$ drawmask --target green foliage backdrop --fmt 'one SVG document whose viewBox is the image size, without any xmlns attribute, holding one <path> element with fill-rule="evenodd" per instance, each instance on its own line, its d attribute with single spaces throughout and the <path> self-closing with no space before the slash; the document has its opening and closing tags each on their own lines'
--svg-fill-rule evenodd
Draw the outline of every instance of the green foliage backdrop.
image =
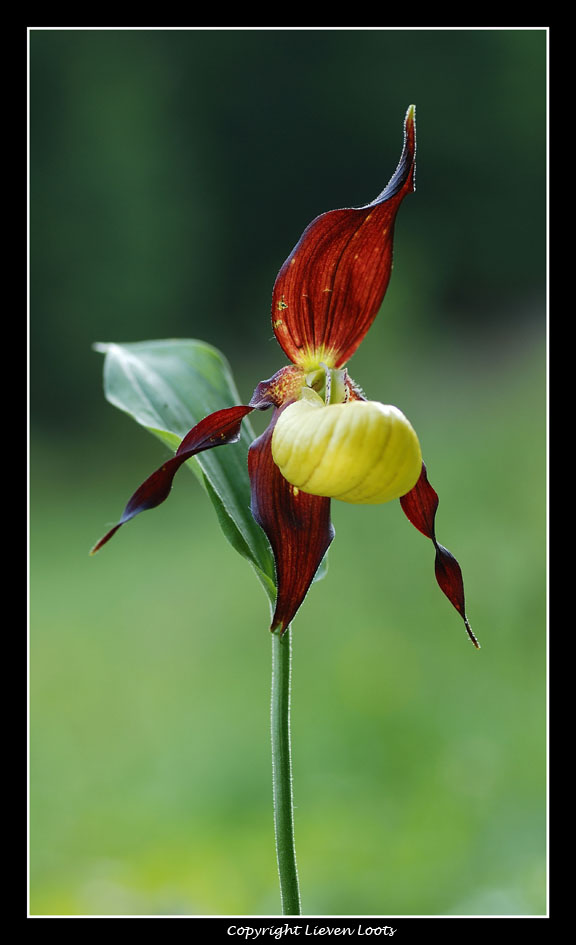
<svg viewBox="0 0 576 945">
<path fill-rule="evenodd" d="M 97 343 L 173 337 L 201 338 L 225 352 L 245 403 L 255 385 L 285 363 L 268 321 L 274 275 L 310 220 L 325 209 L 365 203 L 377 195 L 397 165 L 406 106 L 417 104 L 417 191 L 405 201 L 398 218 L 394 273 L 382 311 L 349 369 L 371 398 L 398 404 L 418 429 L 432 481 L 440 495 L 437 536 L 458 556 L 465 574 L 469 615 L 483 647 L 476 653 L 434 581 L 431 547 L 405 520 L 397 503 L 370 511 L 334 503 L 335 536 L 327 579 L 313 587 L 295 625 L 293 718 L 297 845 L 305 911 L 313 915 L 540 914 L 545 910 L 545 250 L 546 31 L 539 29 L 175 29 L 53 29 L 30 32 L 32 469 L 31 610 L 31 912 L 50 915 L 276 915 L 279 907 L 272 829 L 268 720 L 270 657 L 268 603 L 251 570 L 221 536 L 212 506 L 194 478 L 183 473 L 168 504 L 132 523 L 94 560 L 87 551 L 119 513 L 132 490 L 165 456 L 164 448 L 104 401 Z"/>
</svg>

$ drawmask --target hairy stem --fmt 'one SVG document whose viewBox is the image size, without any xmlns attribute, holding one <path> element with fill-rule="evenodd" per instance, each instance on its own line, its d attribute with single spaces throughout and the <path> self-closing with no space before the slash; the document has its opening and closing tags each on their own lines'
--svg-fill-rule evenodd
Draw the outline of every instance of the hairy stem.
<svg viewBox="0 0 576 945">
<path fill-rule="evenodd" d="M 294 839 L 290 728 L 291 635 L 291 627 L 282 634 L 272 633 L 272 677 L 271 722 L 272 757 L 275 836 L 283 915 L 301 915 L 301 908 Z"/>
</svg>

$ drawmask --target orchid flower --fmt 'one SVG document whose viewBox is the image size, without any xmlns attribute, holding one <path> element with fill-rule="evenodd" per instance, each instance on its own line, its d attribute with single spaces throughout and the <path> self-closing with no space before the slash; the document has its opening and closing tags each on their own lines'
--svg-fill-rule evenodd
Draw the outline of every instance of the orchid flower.
<svg viewBox="0 0 576 945">
<path fill-rule="evenodd" d="M 399 499 L 404 512 L 414 526 L 435 544 L 435 573 L 440 588 L 460 614 L 473 645 L 479 646 L 467 620 L 461 570 L 454 556 L 436 540 L 434 523 L 439 498 L 429 483 L 417 435 L 399 408 L 368 400 L 345 366 L 364 338 L 381 306 L 391 274 L 395 216 L 405 196 L 415 190 L 415 110 L 412 105 L 405 116 L 403 149 L 397 169 L 379 197 L 363 207 L 329 211 L 312 221 L 280 270 L 273 289 L 272 324 L 277 341 L 291 363 L 257 386 L 249 403 L 217 410 L 192 428 L 182 440 L 174 456 L 153 473 L 131 497 L 119 522 L 94 546 L 93 553 L 102 547 L 120 527 L 143 511 L 158 506 L 168 497 L 176 471 L 190 458 L 206 450 L 238 441 L 243 419 L 252 411 L 273 408 L 270 425 L 252 444 L 248 456 L 252 514 L 270 542 L 275 561 L 277 594 L 270 630 L 283 634 L 301 605 L 334 536 L 330 513 L 331 499 L 358 504 L 377 504 Z"/>
</svg>

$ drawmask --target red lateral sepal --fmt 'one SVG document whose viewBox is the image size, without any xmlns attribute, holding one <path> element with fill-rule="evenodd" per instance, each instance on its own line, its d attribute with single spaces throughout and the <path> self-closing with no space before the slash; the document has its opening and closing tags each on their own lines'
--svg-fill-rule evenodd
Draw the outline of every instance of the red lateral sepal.
<svg viewBox="0 0 576 945">
<path fill-rule="evenodd" d="M 269 427 L 251 446 L 248 459 L 252 498 L 251 506 L 252 514 L 269 539 L 276 563 L 277 600 L 270 630 L 284 632 L 302 603 L 319 566 L 334 536 L 334 531 L 330 519 L 330 499 L 303 493 L 287 482 L 281 474 L 272 457 L 271 442 L 273 431 L 279 412 L 276 410 Z"/>
</svg>

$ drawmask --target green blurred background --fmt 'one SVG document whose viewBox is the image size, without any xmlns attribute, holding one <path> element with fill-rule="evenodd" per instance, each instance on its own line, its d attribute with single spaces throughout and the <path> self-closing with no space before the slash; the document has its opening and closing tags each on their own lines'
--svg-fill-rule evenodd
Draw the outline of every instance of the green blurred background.
<svg viewBox="0 0 576 945">
<path fill-rule="evenodd" d="M 314 587 L 294 624 L 293 736 L 297 847 L 305 913 L 313 915 L 531 915 L 545 912 L 545 352 L 546 31 L 542 29 L 112 29 L 31 30 L 31 500 L 31 913 L 38 915 L 278 915 L 279 906 L 271 813 L 268 604 L 249 567 L 228 545 L 195 478 L 183 473 L 167 505 L 135 522 L 95 559 L 87 551 L 119 513 L 135 486 L 162 461 L 164 448 L 102 399 L 102 357 L 91 350 L 93 342 L 195 336 L 218 346 L 230 359 L 244 403 L 257 383 L 287 362 L 272 336 L 269 307 L 275 274 L 309 221 L 324 210 L 371 201 L 391 176 L 401 151 L 404 110 L 416 103 L 418 136 L 417 190 L 400 209 L 396 232 L 394 273 L 382 311 L 349 369 L 371 398 L 400 405 L 419 432 L 431 480 L 439 493 L 438 535 L 464 567 L 469 615 L 483 648 L 474 652 L 458 617 L 435 585 L 432 546 L 405 519 L 398 503 L 371 509 L 333 503 L 336 532 L 327 579 Z"/>
</svg>

